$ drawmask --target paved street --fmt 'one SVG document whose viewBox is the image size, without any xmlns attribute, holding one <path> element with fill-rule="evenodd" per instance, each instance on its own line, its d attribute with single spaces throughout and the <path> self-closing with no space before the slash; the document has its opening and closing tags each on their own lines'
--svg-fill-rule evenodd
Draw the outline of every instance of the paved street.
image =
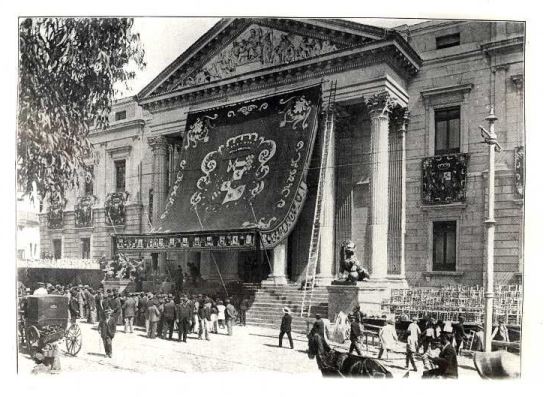
<svg viewBox="0 0 544 397">
<path fill-rule="evenodd" d="M 110 360 L 104 355 L 101 341 L 95 327 L 83 322 L 79 322 L 83 335 L 83 346 L 76 358 L 64 354 L 65 344 L 60 343 L 62 374 L 81 371 L 87 372 L 118 371 L 128 373 L 173 372 L 189 373 L 196 372 L 216 372 L 229 371 L 244 372 L 267 371 L 306 375 L 320 377 L 316 362 L 309 359 L 306 353 L 307 342 L 304 335 L 294 333 L 295 349 L 277 348 L 277 332 L 272 329 L 248 326 L 234 328 L 234 336 L 230 337 L 224 334 L 211 334 L 211 341 L 199 340 L 193 333 L 189 337 L 187 343 L 158 339 L 148 339 L 143 328 L 136 327 L 134 334 L 125 334 L 119 325 L 113 344 L 113 356 Z M 404 368 L 404 344 L 398 344 L 398 352 L 390 354 L 389 359 L 382 362 L 393 372 L 395 377 L 401 377 L 407 372 Z M 470 358 L 462 355 L 459 359 L 459 378 L 478 377 Z M 19 353 L 19 374 L 29 374 L 34 366 L 34 362 L 25 353 Z M 420 377 L 423 366 L 420 360 L 416 360 L 419 368 L 419 372 L 410 372 L 410 377 Z M 371 345 L 368 354 L 375 357 L 378 350 Z M 343 347 L 335 346 L 340 349 L 348 347 L 348 343 Z M 285 337 L 284 346 L 289 346 Z"/>
</svg>

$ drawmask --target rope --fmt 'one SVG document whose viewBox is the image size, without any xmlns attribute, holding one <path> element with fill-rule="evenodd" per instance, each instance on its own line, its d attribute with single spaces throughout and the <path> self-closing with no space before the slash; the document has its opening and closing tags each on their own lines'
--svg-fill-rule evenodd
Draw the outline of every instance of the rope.
<svg viewBox="0 0 544 397">
<path fill-rule="evenodd" d="M 228 291 L 225 284 L 221 273 L 218 265 L 216 261 L 212 251 L 210 251 L 210 255 L 215 265 L 217 270 L 223 287 L 227 296 L 228 296 Z M 202 231 L 204 231 L 204 228 L 196 206 L 194 206 L 194 209 Z"/>
<path fill-rule="evenodd" d="M 266 249 L 264 249 L 264 245 L 262 243 L 262 237 L 260 233 L 258 233 L 260 242 L 263 246 L 263 250 L 265 254 L 269 268 L 270 272 L 273 273 L 272 265 L 271 264 Z M 254 209 L 251 201 L 249 201 L 250 207 L 256 224 L 258 223 Z"/>
</svg>

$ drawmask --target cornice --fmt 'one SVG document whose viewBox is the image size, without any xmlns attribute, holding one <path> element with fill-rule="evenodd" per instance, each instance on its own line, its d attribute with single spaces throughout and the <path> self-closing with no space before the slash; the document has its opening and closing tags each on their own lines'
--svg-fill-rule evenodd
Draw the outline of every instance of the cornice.
<svg viewBox="0 0 544 397">
<path fill-rule="evenodd" d="M 106 129 L 94 129 L 90 131 L 89 135 L 96 136 L 106 134 L 133 127 L 138 127 L 143 128 L 145 125 L 145 120 L 141 118 L 132 119 L 120 122 L 110 123 Z"/>
<path fill-rule="evenodd" d="M 522 50 L 524 45 L 524 35 L 519 35 L 517 36 L 511 37 L 503 39 L 486 42 L 481 45 L 481 49 L 485 54 L 489 56 L 501 53 L 518 50 Z"/>
<path fill-rule="evenodd" d="M 434 97 L 441 95 L 461 94 L 465 94 L 471 91 L 473 87 L 473 83 L 467 83 L 469 84 L 464 84 L 448 86 L 439 87 L 425 90 L 421 91 L 420 93 L 424 100 L 427 100 Z"/>
</svg>

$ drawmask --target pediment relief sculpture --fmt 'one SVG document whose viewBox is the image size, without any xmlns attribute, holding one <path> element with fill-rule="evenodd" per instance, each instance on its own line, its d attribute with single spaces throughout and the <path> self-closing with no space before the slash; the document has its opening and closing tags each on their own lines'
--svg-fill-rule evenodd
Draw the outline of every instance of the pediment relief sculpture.
<svg viewBox="0 0 544 397">
<path fill-rule="evenodd" d="M 340 49 L 340 45 L 327 40 L 303 36 L 253 24 L 245 30 L 245 31 L 213 57 L 202 67 L 188 74 L 176 88 L 203 84 L 272 66 L 285 64 L 330 53 Z"/>
</svg>

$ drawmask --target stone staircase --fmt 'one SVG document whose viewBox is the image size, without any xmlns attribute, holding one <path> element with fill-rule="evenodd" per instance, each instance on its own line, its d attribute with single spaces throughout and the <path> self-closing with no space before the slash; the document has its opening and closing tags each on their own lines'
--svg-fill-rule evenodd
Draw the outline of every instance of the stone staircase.
<svg viewBox="0 0 544 397">
<path fill-rule="evenodd" d="M 265 327 L 279 330 L 283 314 L 282 307 L 288 307 L 291 311 L 293 319 L 292 324 L 292 332 L 306 333 L 306 316 L 301 318 L 300 313 L 303 296 L 303 292 L 300 288 L 300 284 L 292 284 L 283 286 L 264 285 L 257 287 L 254 285 L 244 285 L 244 287 L 256 291 L 249 309 L 246 314 L 246 324 Z M 324 318 L 328 318 L 328 293 L 325 287 L 315 287 L 313 292 L 311 314 L 310 318 L 313 318 L 317 312 Z"/>
</svg>

